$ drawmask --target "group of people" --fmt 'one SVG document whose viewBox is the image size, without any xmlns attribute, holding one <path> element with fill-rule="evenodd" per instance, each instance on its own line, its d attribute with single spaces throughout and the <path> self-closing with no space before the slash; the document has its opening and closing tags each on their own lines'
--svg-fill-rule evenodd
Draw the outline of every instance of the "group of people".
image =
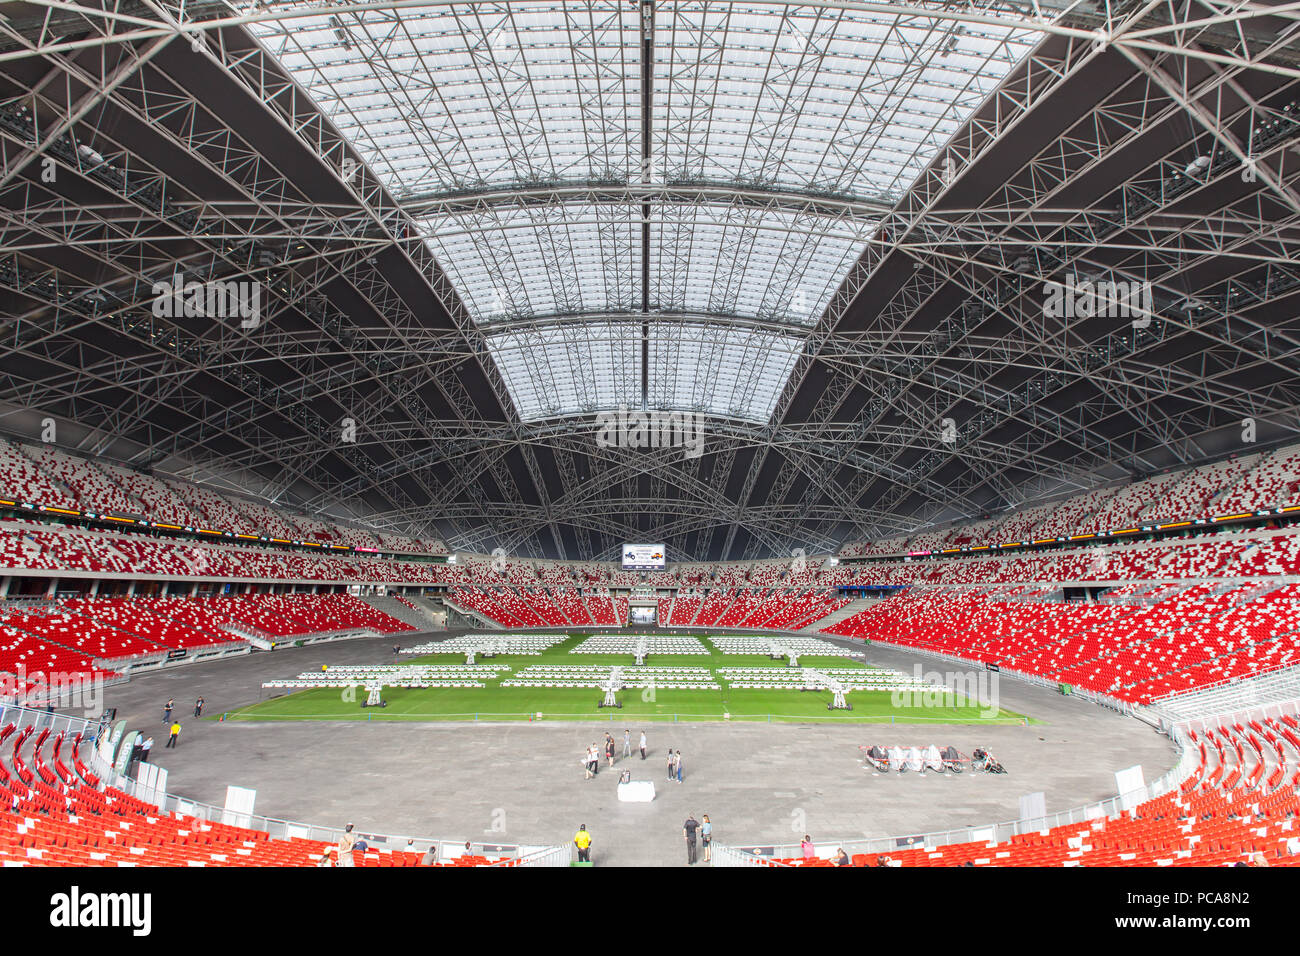
<svg viewBox="0 0 1300 956">
<path fill-rule="evenodd" d="M 154 745 L 154 740 L 152 736 L 148 736 L 142 740 L 138 737 L 133 745 L 130 759 L 132 763 L 139 763 L 148 762 L 151 751 Z"/>
<path fill-rule="evenodd" d="M 689 813 L 683 825 L 683 835 L 686 846 L 688 866 L 697 862 L 699 848 L 703 848 L 703 862 L 711 862 L 712 825 L 708 814 L 704 814 L 698 821 L 693 813 Z M 573 843 L 577 850 L 578 863 L 591 863 L 592 836 L 584 822 L 579 828 L 574 838 Z"/>
<path fill-rule="evenodd" d="M 815 846 L 812 842 L 809 835 L 805 833 L 800 844 L 802 859 L 814 859 L 817 855 Z M 835 866 L 852 866 L 852 861 L 844 847 L 838 847 L 831 860 Z M 896 867 L 901 864 L 887 856 L 877 856 L 876 866 L 883 867 Z"/>
<path fill-rule="evenodd" d="M 711 862 L 712 825 L 708 814 L 704 814 L 701 821 L 696 820 L 693 813 L 688 813 L 688 817 L 683 826 L 683 833 L 686 844 L 688 865 L 693 865 L 697 860 L 696 835 L 698 834 L 703 850 L 703 862 Z"/>
<path fill-rule="evenodd" d="M 175 748 L 181 731 L 181 726 L 178 719 L 173 719 L 173 713 L 175 706 L 174 698 L 169 698 L 164 705 L 162 723 L 168 726 L 169 738 L 165 748 Z M 195 701 L 194 710 L 194 718 L 201 718 L 205 702 L 203 697 L 199 696 Z M 152 737 L 148 745 L 152 747 Z"/>
<path fill-rule="evenodd" d="M 585 768 L 585 780 L 598 775 L 602 752 L 609 768 L 615 766 L 617 746 L 615 738 L 609 733 L 605 732 L 603 744 L 592 743 L 587 749 L 582 761 Z M 630 730 L 624 730 L 622 745 L 622 758 L 630 758 L 632 754 L 632 740 Z M 639 748 L 641 759 L 646 759 L 647 749 L 646 733 L 642 730 L 639 741 Z"/>
<path fill-rule="evenodd" d="M 669 780 L 674 780 L 680 784 L 683 779 L 683 772 L 682 755 L 680 749 L 675 751 L 669 749 L 667 756 L 667 776 Z"/>
</svg>

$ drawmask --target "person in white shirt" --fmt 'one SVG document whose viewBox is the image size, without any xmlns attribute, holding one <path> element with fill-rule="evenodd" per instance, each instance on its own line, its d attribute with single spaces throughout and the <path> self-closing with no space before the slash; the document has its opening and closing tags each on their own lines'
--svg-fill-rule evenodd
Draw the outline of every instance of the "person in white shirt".
<svg viewBox="0 0 1300 956">
<path fill-rule="evenodd" d="M 647 741 L 645 732 L 643 730 L 640 735 L 640 755 L 642 760 L 646 760 L 647 750 Z"/>
</svg>

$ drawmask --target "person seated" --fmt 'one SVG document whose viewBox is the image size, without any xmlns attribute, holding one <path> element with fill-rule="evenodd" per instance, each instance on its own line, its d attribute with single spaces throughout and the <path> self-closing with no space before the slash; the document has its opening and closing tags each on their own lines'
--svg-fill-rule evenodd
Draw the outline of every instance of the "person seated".
<svg viewBox="0 0 1300 956">
<path fill-rule="evenodd" d="M 851 866 L 851 860 L 843 847 L 837 849 L 834 859 L 834 865 L 839 866 Z"/>
</svg>

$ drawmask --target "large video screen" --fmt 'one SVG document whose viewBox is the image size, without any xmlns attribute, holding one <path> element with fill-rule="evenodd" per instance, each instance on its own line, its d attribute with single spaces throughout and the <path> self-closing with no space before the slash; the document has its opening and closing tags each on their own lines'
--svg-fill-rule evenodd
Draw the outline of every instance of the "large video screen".
<svg viewBox="0 0 1300 956">
<path fill-rule="evenodd" d="M 665 566 L 665 547 L 661 544 L 625 544 L 623 548 L 622 566 L 624 570 L 663 570 Z"/>
</svg>

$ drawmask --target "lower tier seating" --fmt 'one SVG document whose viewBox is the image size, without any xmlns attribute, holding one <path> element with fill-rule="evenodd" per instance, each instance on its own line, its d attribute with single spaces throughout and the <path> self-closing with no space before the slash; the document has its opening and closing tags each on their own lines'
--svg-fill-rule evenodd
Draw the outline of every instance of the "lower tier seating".
<svg viewBox="0 0 1300 956">
<path fill-rule="evenodd" d="M 1145 802 L 1119 816 L 1066 825 L 1013 837 L 1005 842 L 982 842 L 891 850 L 887 856 L 894 866 L 1214 866 L 1247 863 L 1300 867 L 1300 721 L 1291 715 L 1245 724 L 1224 725 L 1189 737 L 1197 757 L 1195 768 L 1177 790 Z M 830 859 L 776 859 L 764 862 L 777 866 L 832 866 Z M 884 865 L 883 857 L 861 854 L 851 857 L 853 866 Z"/>
</svg>

